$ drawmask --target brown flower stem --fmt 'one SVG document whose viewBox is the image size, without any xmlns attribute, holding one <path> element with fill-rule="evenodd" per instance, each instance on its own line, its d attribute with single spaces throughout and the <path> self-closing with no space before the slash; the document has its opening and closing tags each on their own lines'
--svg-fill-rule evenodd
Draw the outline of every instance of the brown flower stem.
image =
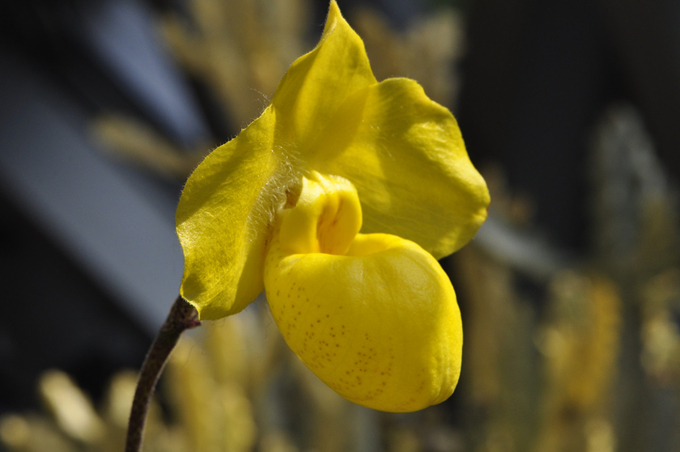
<svg viewBox="0 0 680 452">
<path fill-rule="evenodd" d="M 127 434 L 125 452 L 139 452 L 141 448 L 142 438 L 146 419 L 151 397 L 161 373 L 182 332 L 200 325 L 196 309 L 179 296 L 174 303 L 166 319 L 152 345 L 145 359 L 141 369 L 132 405 Z"/>
</svg>

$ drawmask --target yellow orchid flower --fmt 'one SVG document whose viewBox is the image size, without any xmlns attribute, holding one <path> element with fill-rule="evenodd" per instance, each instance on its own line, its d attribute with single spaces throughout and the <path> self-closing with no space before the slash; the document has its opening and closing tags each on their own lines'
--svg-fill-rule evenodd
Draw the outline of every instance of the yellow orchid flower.
<svg viewBox="0 0 680 452">
<path fill-rule="evenodd" d="M 271 311 L 288 345 L 316 375 L 344 397 L 359 404 L 387 411 L 413 411 L 445 400 L 455 388 L 460 370 L 462 327 L 453 287 L 436 260 L 454 252 L 470 240 L 485 219 L 489 198 L 485 182 L 469 161 L 456 121 L 447 109 L 430 100 L 415 81 L 399 78 L 376 82 L 361 40 L 343 18 L 335 1 L 331 1 L 324 32 L 317 47 L 291 64 L 264 113 L 235 138 L 212 152 L 196 169 L 184 187 L 176 215 L 178 235 L 184 251 L 185 266 L 180 295 L 198 309 L 200 319 L 216 319 L 241 311 L 265 289 Z"/>
</svg>

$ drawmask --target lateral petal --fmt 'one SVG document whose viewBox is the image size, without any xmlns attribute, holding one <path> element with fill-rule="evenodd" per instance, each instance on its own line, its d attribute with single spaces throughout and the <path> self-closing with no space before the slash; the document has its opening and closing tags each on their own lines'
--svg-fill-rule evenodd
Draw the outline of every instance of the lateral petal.
<svg viewBox="0 0 680 452">
<path fill-rule="evenodd" d="M 184 272 L 180 293 L 189 302 L 197 308 L 201 319 L 216 319 L 238 312 L 254 300 L 263 289 L 263 265 L 266 241 L 274 208 L 276 183 L 277 158 L 273 150 L 274 143 L 275 113 L 268 107 L 263 114 L 232 140 L 213 151 L 196 169 L 186 183 L 176 213 L 176 225 L 185 260 Z"/>
<path fill-rule="evenodd" d="M 307 158 L 311 167 L 321 173 L 340 175 L 352 181 L 358 191 L 364 215 L 363 233 L 380 232 L 393 234 L 414 241 L 439 259 L 459 249 L 471 239 L 486 218 L 489 196 L 485 181 L 473 166 L 468 156 L 457 122 L 449 110 L 429 99 L 415 81 L 407 79 L 389 79 L 374 85 L 365 87 L 348 98 L 313 145 Z"/>
</svg>

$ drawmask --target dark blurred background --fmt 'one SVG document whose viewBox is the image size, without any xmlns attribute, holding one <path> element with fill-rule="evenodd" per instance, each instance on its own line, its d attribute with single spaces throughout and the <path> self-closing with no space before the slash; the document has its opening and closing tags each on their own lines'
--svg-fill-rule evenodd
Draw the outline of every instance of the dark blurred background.
<svg viewBox="0 0 680 452">
<path fill-rule="evenodd" d="M 313 447 L 300 442 L 256 439 L 245 450 L 438 450 L 680 450 L 680 287 L 678 276 L 675 181 L 680 173 L 680 2 L 669 0 L 406 0 L 338 1 L 344 15 L 365 41 L 377 77 L 406 76 L 417 79 L 432 98 L 452 109 L 459 121 L 472 161 L 486 176 L 493 196 L 490 219 L 471 246 L 444 264 L 454 280 L 466 324 L 466 360 L 460 388 L 444 406 L 415 417 L 371 418 L 372 433 L 358 433 L 358 443 L 323 441 Z M 110 378 L 122 368 L 138 368 L 180 285 L 183 257 L 174 231 L 174 212 L 184 179 L 204 154 L 237 134 L 263 109 L 288 65 L 317 42 L 328 6 L 325 1 L 283 0 L 6 0 L 0 3 L 0 222 L 4 243 L 0 270 L 4 299 L 0 327 L 0 414 L 40 410 L 42 398 L 36 390 L 46 369 L 62 369 L 95 402 L 103 398 Z M 0 428 L 0 440 L 17 450 L 35 450 L 11 440 L 14 430 Z M 284 378 L 278 391 L 295 398 L 295 385 Z M 292 438 L 305 430 L 286 424 Z"/>
</svg>

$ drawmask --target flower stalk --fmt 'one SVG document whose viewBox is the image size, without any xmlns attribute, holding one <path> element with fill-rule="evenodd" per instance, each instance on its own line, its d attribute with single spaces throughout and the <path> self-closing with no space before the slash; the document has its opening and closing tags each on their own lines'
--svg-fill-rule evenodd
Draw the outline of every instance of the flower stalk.
<svg viewBox="0 0 680 452">
<path fill-rule="evenodd" d="M 132 405 L 126 440 L 125 452 L 139 452 L 141 448 L 143 433 L 151 398 L 161 373 L 171 353 L 178 341 L 181 334 L 186 330 L 199 326 L 198 313 L 194 307 L 178 296 L 151 347 L 142 366 Z"/>
</svg>

